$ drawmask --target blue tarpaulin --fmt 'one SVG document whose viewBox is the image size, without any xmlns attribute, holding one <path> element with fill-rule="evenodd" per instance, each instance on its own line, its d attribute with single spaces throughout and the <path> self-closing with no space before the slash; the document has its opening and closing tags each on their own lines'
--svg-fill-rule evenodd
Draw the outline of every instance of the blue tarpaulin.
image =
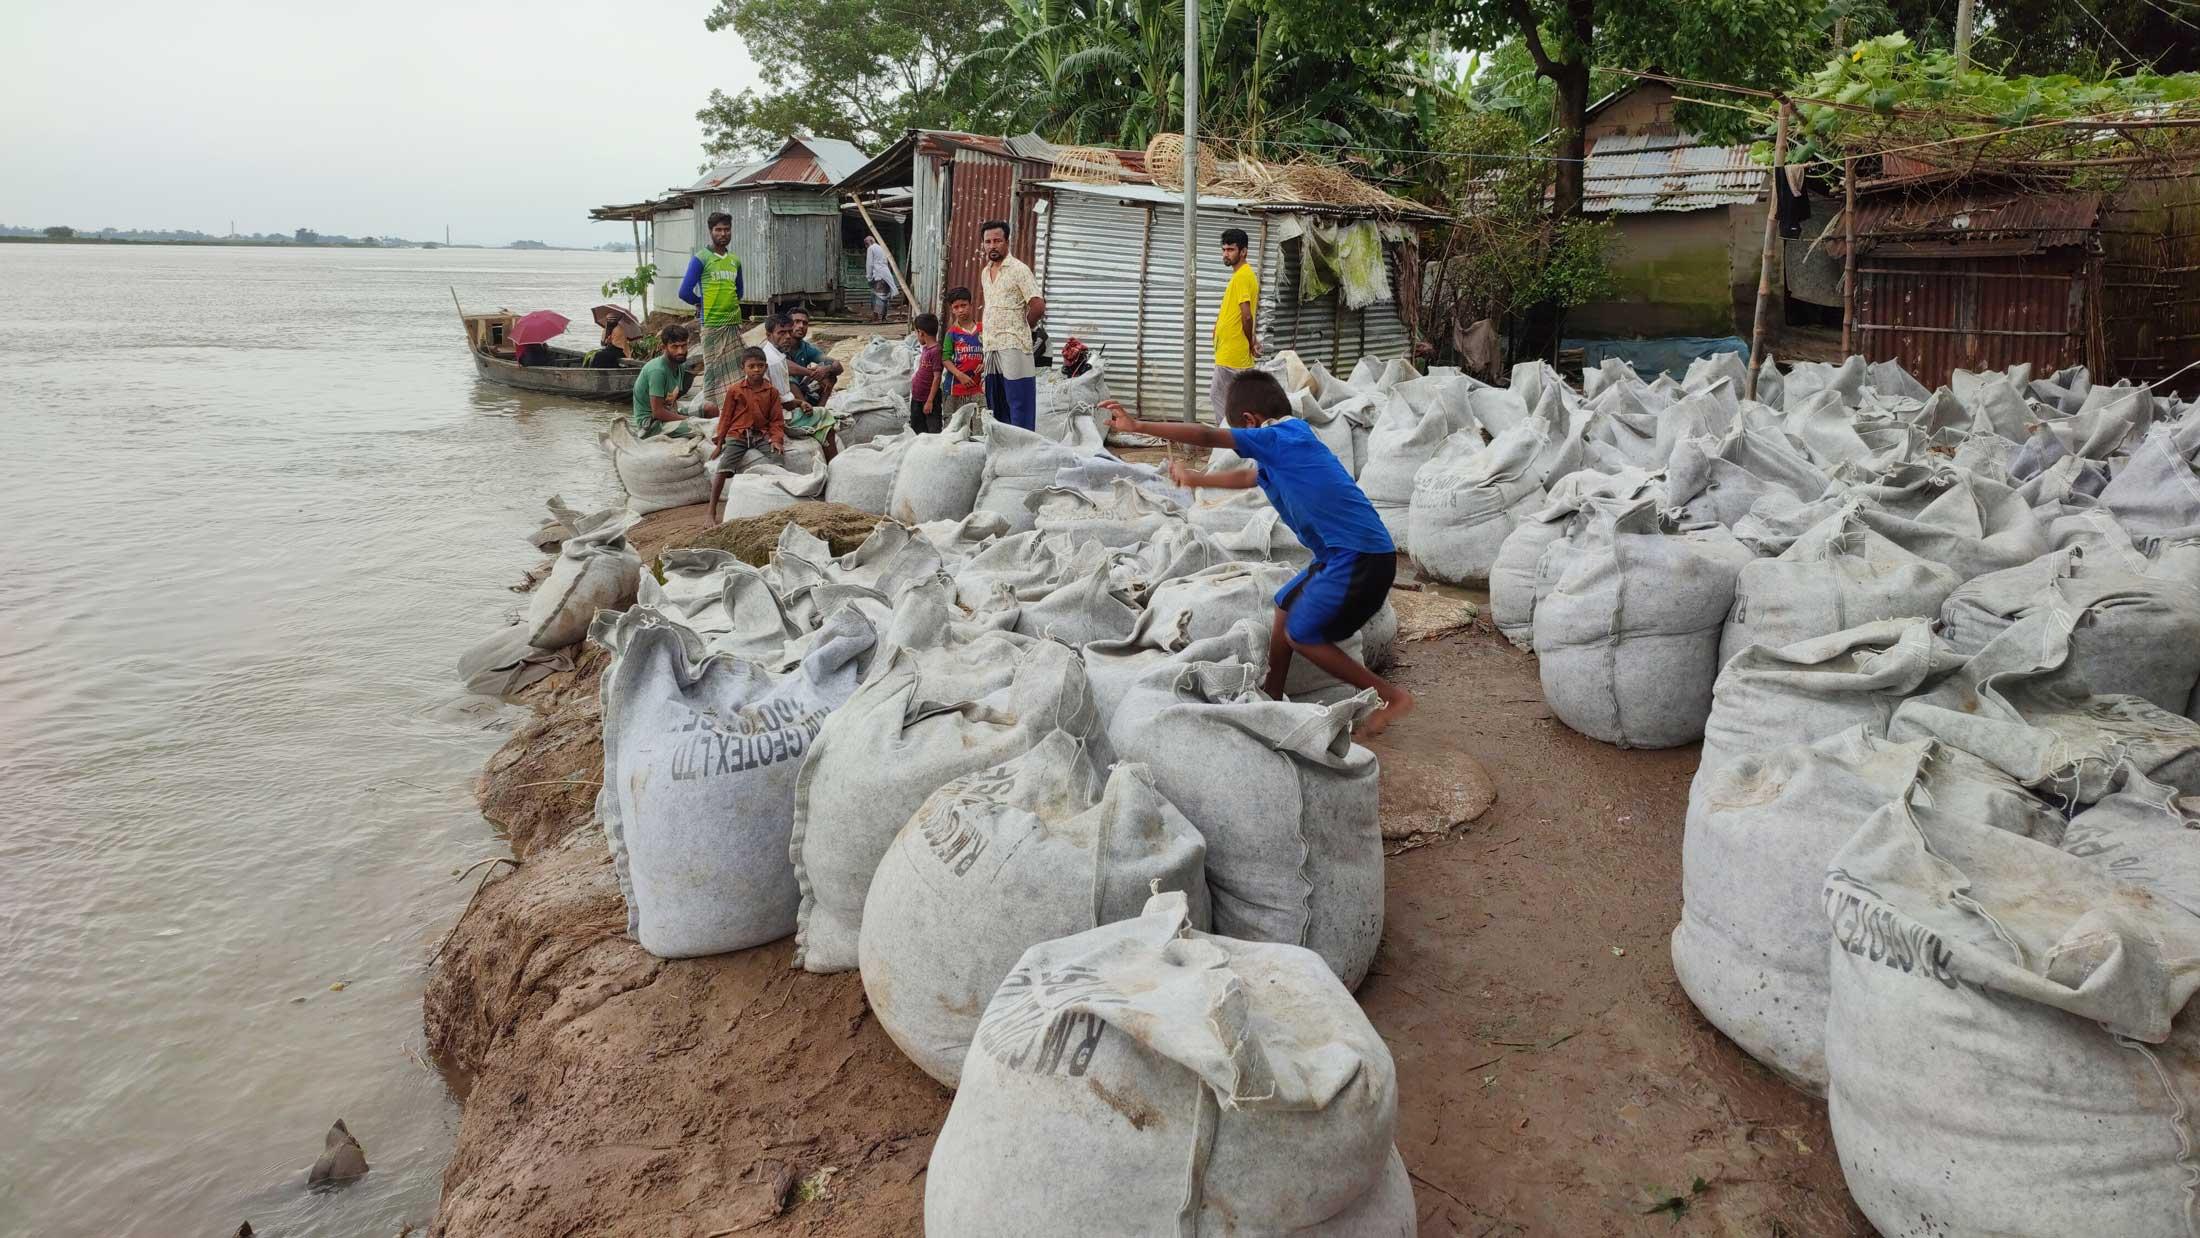
<svg viewBox="0 0 2200 1238">
<path fill-rule="evenodd" d="M 1683 377 L 1691 361 L 1721 353 L 1748 354 L 1748 344 L 1737 336 L 1720 338 L 1694 337 L 1666 337 L 1650 339 L 1566 339 L 1561 343 L 1564 349 L 1582 348 L 1584 369 L 1595 369 L 1607 358 L 1619 358 L 1628 364 L 1646 381 L 1655 379 L 1660 373 L 1670 373 L 1677 378 Z"/>
</svg>

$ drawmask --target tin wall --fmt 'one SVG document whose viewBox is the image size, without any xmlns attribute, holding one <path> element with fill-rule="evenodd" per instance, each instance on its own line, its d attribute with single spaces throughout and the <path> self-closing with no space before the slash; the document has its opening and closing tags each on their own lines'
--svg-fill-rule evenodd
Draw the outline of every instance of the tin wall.
<svg viewBox="0 0 2200 1238">
<path fill-rule="evenodd" d="M 657 268 L 652 287 L 652 307 L 671 308 L 682 306 L 677 294 L 689 260 L 700 246 L 698 216 L 692 208 L 659 213 L 652 219 L 652 260 Z"/>
<path fill-rule="evenodd" d="M 1120 200 L 1103 194 L 1057 191 L 1037 230 L 1038 270 L 1048 306 L 1046 324 L 1056 345 L 1073 334 L 1105 355 L 1110 393 L 1147 418 L 1166 419 L 1183 417 L 1183 306 L 1182 209 L 1179 205 Z M 1242 227 L 1252 236 L 1263 286 L 1258 331 L 1269 347 L 1297 349 L 1305 360 L 1321 362 L 1339 374 L 1347 373 L 1361 356 L 1394 357 L 1407 353 L 1407 332 L 1393 305 L 1378 305 L 1363 313 L 1344 309 L 1334 294 L 1305 304 L 1296 300 L 1297 242 L 1283 243 L 1279 219 L 1214 206 L 1197 212 L 1199 271 L 1195 333 L 1194 406 L 1204 411 L 1212 367 L 1211 328 L 1220 311 L 1226 278 L 1219 261 L 1220 234 L 1228 227 Z"/>
<path fill-rule="evenodd" d="M 1944 384 L 1954 369 L 1995 369 L 2030 361 L 2041 374 L 2086 361 L 2094 264 L 2081 248 L 2063 247 L 2032 256 L 1906 262 L 1869 252 L 1858 257 L 1856 331 L 1861 352 L 1871 360 L 1895 360 L 1928 387 Z"/>
</svg>

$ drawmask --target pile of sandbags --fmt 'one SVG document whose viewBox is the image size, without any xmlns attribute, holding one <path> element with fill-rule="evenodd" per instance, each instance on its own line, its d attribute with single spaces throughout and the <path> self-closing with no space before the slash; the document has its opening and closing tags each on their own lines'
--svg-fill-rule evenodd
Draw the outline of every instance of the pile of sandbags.
<svg viewBox="0 0 2200 1238">
<path fill-rule="evenodd" d="M 712 455 L 709 444 L 710 421 L 698 418 L 680 424 L 689 429 L 686 434 L 662 433 L 643 440 L 636 437 L 630 425 L 623 417 L 602 438 L 602 445 L 611 458 L 614 476 L 628 497 L 627 510 L 638 515 L 680 506 L 703 503 L 709 498 Z"/>
</svg>

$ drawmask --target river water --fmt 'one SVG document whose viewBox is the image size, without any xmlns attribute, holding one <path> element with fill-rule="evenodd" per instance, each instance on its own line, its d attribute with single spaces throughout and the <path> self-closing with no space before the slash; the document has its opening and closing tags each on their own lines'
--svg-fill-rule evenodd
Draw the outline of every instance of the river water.
<svg viewBox="0 0 2200 1238">
<path fill-rule="evenodd" d="M 577 503 L 610 498 L 613 483 L 593 438 L 611 407 L 523 395 L 476 380 L 449 291 L 473 308 L 558 309 L 579 324 L 566 343 L 593 343 L 593 290 L 630 261 L 618 254 L 0 245 L 0 417 L 6 429 L 0 507 L 0 1142 L 0 1234 L 227 1235 L 248 1220 L 260 1235 L 390 1235 L 431 1220 L 458 1117 L 454 1098 L 424 1057 L 419 1001 L 428 958 L 467 897 L 455 870 L 505 850 L 473 804 L 470 781 L 515 722 L 515 711 L 459 692 L 454 658 L 524 601 L 507 589 L 538 556 L 523 540 L 554 490 Z M 327 1129 L 340 1116 L 362 1142 L 374 1169 L 349 1189 L 312 1195 L 302 1185 Z"/>
</svg>

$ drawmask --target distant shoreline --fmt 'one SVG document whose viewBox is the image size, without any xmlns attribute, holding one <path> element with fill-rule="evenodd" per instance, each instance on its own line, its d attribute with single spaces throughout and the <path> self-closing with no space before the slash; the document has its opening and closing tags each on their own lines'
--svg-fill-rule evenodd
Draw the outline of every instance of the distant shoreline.
<svg viewBox="0 0 2200 1238">
<path fill-rule="evenodd" d="M 0 236 L 0 244 L 76 245 L 122 245 L 204 247 L 243 247 L 273 249 L 310 249 L 333 248 L 365 250 L 418 251 L 450 249 L 503 252 L 568 252 L 625 255 L 632 252 L 579 247 L 543 246 L 516 247 L 463 244 L 370 245 L 354 242 L 329 242 L 261 241 L 243 239 L 165 240 L 88 237 L 51 238 L 42 236 Z"/>
</svg>

